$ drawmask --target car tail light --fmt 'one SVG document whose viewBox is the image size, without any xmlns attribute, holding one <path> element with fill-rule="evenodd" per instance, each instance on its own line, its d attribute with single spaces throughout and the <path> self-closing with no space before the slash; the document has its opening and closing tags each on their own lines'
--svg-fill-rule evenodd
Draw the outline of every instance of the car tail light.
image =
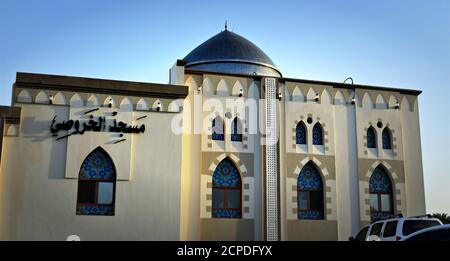
<svg viewBox="0 0 450 261">
<path fill-rule="evenodd" d="M 395 240 L 398 241 L 402 240 L 401 239 L 401 237 L 400 236 L 396 236 Z"/>
</svg>

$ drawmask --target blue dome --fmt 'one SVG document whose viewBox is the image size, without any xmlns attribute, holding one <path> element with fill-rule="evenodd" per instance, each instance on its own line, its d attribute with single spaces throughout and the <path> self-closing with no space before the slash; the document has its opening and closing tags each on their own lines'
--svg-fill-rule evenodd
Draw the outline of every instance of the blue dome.
<svg viewBox="0 0 450 261">
<path fill-rule="evenodd" d="M 255 75 L 275 77 L 281 77 L 281 74 L 271 59 L 257 46 L 245 38 L 228 30 L 224 30 L 200 45 L 188 54 L 183 60 L 187 63 L 185 68 L 196 70 L 200 70 L 223 73 Z"/>
</svg>

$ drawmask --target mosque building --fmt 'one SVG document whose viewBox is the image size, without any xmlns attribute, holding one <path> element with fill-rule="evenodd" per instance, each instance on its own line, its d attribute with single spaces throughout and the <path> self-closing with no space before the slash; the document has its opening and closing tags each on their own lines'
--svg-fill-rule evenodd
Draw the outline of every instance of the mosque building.
<svg viewBox="0 0 450 261">
<path fill-rule="evenodd" d="M 248 40 L 226 28 L 174 63 L 170 70 L 169 85 L 18 72 L 12 88 L 11 106 L 0 106 L 0 240 L 64 240 L 73 234 L 83 240 L 346 240 L 371 221 L 398 214 L 407 216 L 425 214 L 425 202 L 418 106 L 419 90 L 300 79 L 285 78 L 268 55 Z"/>
</svg>

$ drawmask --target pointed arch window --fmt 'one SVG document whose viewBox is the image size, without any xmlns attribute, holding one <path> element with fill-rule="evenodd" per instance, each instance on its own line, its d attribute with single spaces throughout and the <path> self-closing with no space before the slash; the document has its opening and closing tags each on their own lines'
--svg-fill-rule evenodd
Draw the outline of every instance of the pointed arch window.
<svg viewBox="0 0 450 261">
<path fill-rule="evenodd" d="M 388 174 L 381 165 L 375 169 L 370 178 L 369 182 L 370 204 L 370 208 L 371 220 L 373 221 L 389 217 L 394 214 L 393 207 L 393 192 L 391 180 Z"/>
<path fill-rule="evenodd" d="M 315 166 L 310 162 L 303 167 L 298 177 L 297 184 L 297 195 L 298 215 L 298 219 L 308 219 L 317 220 L 324 219 L 324 213 L 323 190 L 323 184 L 322 179 L 319 172 Z"/>
<path fill-rule="evenodd" d="M 383 149 L 390 150 L 392 149 L 391 134 L 391 132 L 389 128 L 387 127 L 383 129 L 382 135 L 382 139 Z"/>
<path fill-rule="evenodd" d="M 237 141 L 241 142 L 242 140 L 242 128 L 241 121 L 237 118 L 239 117 L 235 117 L 232 123 L 232 128 L 231 141 Z"/>
<path fill-rule="evenodd" d="M 77 215 L 105 215 L 109 216 L 114 215 L 115 195 L 116 171 L 112 160 L 108 154 L 100 147 L 90 153 L 83 162 L 79 174 L 78 184 L 77 207 L 76 211 Z"/>
<path fill-rule="evenodd" d="M 377 147 L 376 142 L 377 144 L 376 137 L 376 133 L 375 129 L 371 126 L 370 126 L 367 131 L 367 147 L 370 148 L 375 148 Z"/>
<path fill-rule="evenodd" d="M 217 116 L 212 122 L 212 140 L 224 140 L 224 124 L 222 118 L 219 116 Z"/>
<path fill-rule="evenodd" d="M 241 218 L 241 196 L 242 190 L 240 173 L 234 163 L 229 158 L 225 158 L 216 168 L 213 174 L 212 197 L 212 218 Z"/>
<path fill-rule="evenodd" d="M 316 123 L 313 128 L 313 145 L 323 145 L 323 134 L 322 127 L 320 123 Z"/>
<path fill-rule="evenodd" d="M 305 124 L 304 125 L 303 121 L 301 121 L 297 124 L 296 129 L 296 144 L 307 144 L 307 132 Z"/>
</svg>

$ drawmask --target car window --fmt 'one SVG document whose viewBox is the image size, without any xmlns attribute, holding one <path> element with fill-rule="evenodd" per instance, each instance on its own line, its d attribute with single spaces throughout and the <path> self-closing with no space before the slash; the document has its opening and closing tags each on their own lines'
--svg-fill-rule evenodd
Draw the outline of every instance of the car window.
<svg viewBox="0 0 450 261">
<path fill-rule="evenodd" d="M 441 230 L 437 230 L 421 233 L 406 240 L 407 241 L 450 241 L 450 229 L 443 229 Z"/>
<path fill-rule="evenodd" d="M 377 223 L 373 225 L 371 231 L 370 230 L 370 235 L 375 235 L 380 236 L 382 227 L 383 225 L 383 223 Z"/>
<path fill-rule="evenodd" d="M 368 229 L 370 228 L 368 227 L 366 227 L 362 229 L 357 235 L 355 239 L 357 241 L 365 241 Z"/>
<path fill-rule="evenodd" d="M 438 221 L 434 220 L 405 220 L 404 222 L 403 229 L 402 231 L 404 235 L 408 235 L 420 230 L 431 227 L 441 225 Z"/>
<path fill-rule="evenodd" d="M 384 227 L 383 237 L 392 237 L 396 235 L 396 230 L 398 222 L 399 221 L 389 221 L 391 222 L 387 222 L 385 228 Z"/>
</svg>

